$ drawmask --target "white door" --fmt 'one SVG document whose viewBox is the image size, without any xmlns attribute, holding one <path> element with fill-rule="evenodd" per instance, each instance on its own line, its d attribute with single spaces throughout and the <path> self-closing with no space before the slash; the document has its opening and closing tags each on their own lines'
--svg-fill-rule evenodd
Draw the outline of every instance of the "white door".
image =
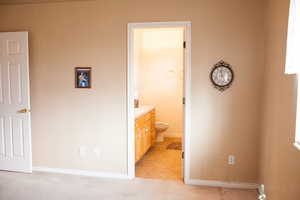
<svg viewBox="0 0 300 200">
<path fill-rule="evenodd" d="M 28 50 L 28 32 L 12 32 L 10 33 L 0 33 L 0 170 L 16 171 L 23 172 L 31 172 L 32 170 L 31 133 L 30 119 L 29 82 Z"/>
<path fill-rule="evenodd" d="M 185 159 L 184 161 L 185 155 L 184 156 L 185 152 L 185 112 L 186 114 L 185 105 L 186 98 L 185 95 L 185 81 L 186 81 L 185 77 L 185 73 L 186 49 L 187 42 L 186 39 L 186 31 L 184 27 L 183 32 L 183 37 L 182 41 L 183 41 L 182 55 L 182 59 L 183 81 L 183 86 L 182 84 L 183 90 L 183 97 L 182 101 L 183 111 L 183 128 L 182 143 L 182 178 L 184 182 L 185 180 Z"/>
</svg>

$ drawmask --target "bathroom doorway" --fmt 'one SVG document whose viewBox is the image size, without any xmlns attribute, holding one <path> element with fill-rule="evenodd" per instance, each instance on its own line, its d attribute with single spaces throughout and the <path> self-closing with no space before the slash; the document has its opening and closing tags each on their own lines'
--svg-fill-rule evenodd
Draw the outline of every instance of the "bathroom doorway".
<svg viewBox="0 0 300 200">
<path fill-rule="evenodd" d="M 185 182 L 189 180 L 189 143 L 190 117 L 190 90 L 191 42 L 191 22 L 161 22 L 159 23 L 130 23 L 128 26 L 128 174 L 131 179 L 135 177 L 157 179 L 184 180 Z"/>
</svg>

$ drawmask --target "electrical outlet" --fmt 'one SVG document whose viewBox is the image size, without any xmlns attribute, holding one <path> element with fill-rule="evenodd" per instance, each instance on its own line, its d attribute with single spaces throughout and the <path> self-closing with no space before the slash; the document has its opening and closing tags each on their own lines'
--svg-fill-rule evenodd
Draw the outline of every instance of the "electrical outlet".
<svg viewBox="0 0 300 200">
<path fill-rule="evenodd" d="M 98 158 L 100 158 L 101 154 L 100 148 L 96 147 L 95 146 L 94 150 L 93 150 L 97 157 Z"/>
<path fill-rule="evenodd" d="M 87 153 L 87 148 L 84 146 L 80 146 L 79 149 L 79 156 L 82 157 L 86 157 Z"/>
<path fill-rule="evenodd" d="M 233 155 L 229 155 L 228 158 L 228 164 L 230 165 L 234 165 L 235 163 L 235 156 Z"/>
</svg>

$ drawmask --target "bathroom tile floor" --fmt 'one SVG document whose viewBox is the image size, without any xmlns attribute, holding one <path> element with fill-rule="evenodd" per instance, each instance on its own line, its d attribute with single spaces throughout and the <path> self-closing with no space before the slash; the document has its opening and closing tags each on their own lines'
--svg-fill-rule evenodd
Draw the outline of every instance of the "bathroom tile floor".
<svg viewBox="0 0 300 200">
<path fill-rule="evenodd" d="M 181 156 L 182 150 L 175 150 L 167 149 L 167 146 L 173 142 L 180 142 L 182 138 L 165 138 L 165 142 L 158 142 L 149 149 L 149 150 L 143 157 L 136 165 L 136 177 L 156 179 L 173 180 L 182 180 L 182 161 Z"/>
</svg>

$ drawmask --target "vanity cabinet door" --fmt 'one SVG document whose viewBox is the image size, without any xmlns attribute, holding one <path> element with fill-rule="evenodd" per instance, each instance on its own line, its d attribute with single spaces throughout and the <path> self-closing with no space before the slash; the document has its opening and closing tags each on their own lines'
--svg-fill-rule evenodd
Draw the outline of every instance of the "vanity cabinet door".
<svg viewBox="0 0 300 200">
<path fill-rule="evenodd" d="M 147 149 L 147 133 L 145 127 L 143 127 L 142 142 L 142 155 L 144 155 L 146 153 Z"/>
<path fill-rule="evenodd" d="M 155 142 L 156 138 L 155 127 L 155 113 L 156 112 L 152 111 L 142 116 L 135 120 L 135 162 L 139 161 L 142 157 L 149 149 Z"/>
<path fill-rule="evenodd" d="M 137 162 L 140 158 L 139 153 L 140 155 L 140 144 L 139 131 L 138 127 L 135 127 L 135 162 Z"/>
<path fill-rule="evenodd" d="M 151 122 L 151 129 L 150 127 L 151 131 L 151 145 L 153 145 L 156 141 L 156 136 L 155 121 L 155 111 L 153 111 L 155 110 L 151 111 L 151 120 L 150 118 Z"/>
<path fill-rule="evenodd" d="M 136 127 L 135 146 L 135 157 L 136 163 L 139 159 L 140 160 L 144 153 L 144 140 L 143 142 L 144 135 L 143 137 L 144 133 L 143 128 L 139 127 Z"/>
<path fill-rule="evenodd" d="M 151 121 L 149 120 L 148 119 L 145 123 L 145 128 L 144 126 L 145 134 L 145 139 L 144 137 L 145 145 L 144 143 L 145 147 L 143 148 L 145 148 L 145 152 L 147 152 L 149 148 L 150 148 L 152 143 L 151 142 Z"/>
</svg>

